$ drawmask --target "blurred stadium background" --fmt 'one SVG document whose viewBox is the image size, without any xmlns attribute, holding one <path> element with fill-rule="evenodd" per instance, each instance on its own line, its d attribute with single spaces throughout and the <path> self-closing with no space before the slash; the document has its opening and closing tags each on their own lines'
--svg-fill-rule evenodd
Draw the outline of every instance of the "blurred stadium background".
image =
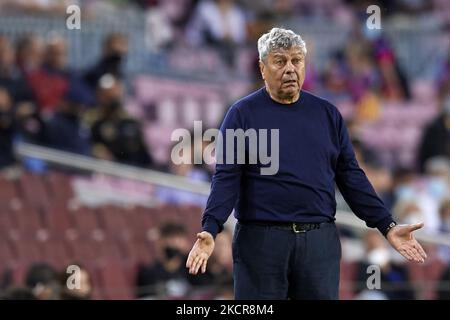
<svg viewBox="0 0 450 320">
<path fill-rule="evenodd" d="M 256 39 L 273 26 L 288 27 L 303 35 L 308 48 L 305 89 L 328 99 L 338 107 L 347 122 L 360 163 L 379 194 L 401 223 L 425 221 L 425 228 L 417 233 L 429 256 L 424 265 L 409 264 L 387 247 L 384 239 L 355 218 L 337 190 L 337 217 L 342 243 L 341 299 L 448 299 L 450 295 L 450 2 L 445 0 L 354 1 L 350 0 L 108 0 L 0 0 L 0 295 L 6 299 L 181 299 L 232 299 L 231 217 L 227 231 L 219 236 L 208 273 L 196 278 L 188 277 L 184 267 L 184 259 L 200 226 L 200 220 L 214 167 L 205 165 L 174 165 L 170 160 L 172 130 L 179 128 L 193 129 L 193 120 L 203 120 L 203 130 L 217 127 L 231 103 L 261 85 L 257 67 Z M 365 290 L 368 264 L 380 264 L 382 276 L 381 290 Z M 75 3 L 81 7 L 81 30 L 66 29 L 66 7 Z M 381 7 L 381 30 L 368 30 L 366 8 L 373 3 Z M 81 290 L 67 290 L 67 267 L 73 264 L 81 266 Z M 198 142 L 191 152 L 201 152 L 204 146 Z"/>
</svg>

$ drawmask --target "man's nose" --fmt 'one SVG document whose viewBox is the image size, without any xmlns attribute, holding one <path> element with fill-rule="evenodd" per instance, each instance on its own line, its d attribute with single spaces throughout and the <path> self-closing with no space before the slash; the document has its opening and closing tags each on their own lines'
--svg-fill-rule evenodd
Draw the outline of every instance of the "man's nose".
<svg viewBox="0 0 450 320">
<path fill-rule="evenodd" d="M 286 67 L 285 72 L 289 74 L 295 72 L 295 68 L 291 61 L 288 61 L 286 65 Z"/>
</svg>

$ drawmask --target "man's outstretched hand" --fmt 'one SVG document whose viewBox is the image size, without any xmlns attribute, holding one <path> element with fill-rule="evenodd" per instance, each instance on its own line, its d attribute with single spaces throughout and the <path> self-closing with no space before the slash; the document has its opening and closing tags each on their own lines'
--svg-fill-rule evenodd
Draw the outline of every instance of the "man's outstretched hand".
<svg viewBox="0 0 450 320">
<path fill-rule="evenodd" d="M 197 274 L 200 268 L 202 273 L 205 273 L 206 271 L 207 262 L 212 253 L 214 249 L 215 243 L 214 239 L 209 232 L 204 231 L 197 234 L 197 239 L 192 248 L 187 259 L 186 266 L 189 270 L 189 274 Z"/>
<path fill-rule="evenodd" d="M 422 247 L 413 236 L 412 232 L 419 229 L 425 225 L 422 222 L 417 224 L 405 225 L 398 225 L 392 228 L 388 233 L 386 237 L 391 246 L 399 252 L 403 256 L 408 260 L 423 263 L 427 257 L 425 252 Z"/>
</svg>

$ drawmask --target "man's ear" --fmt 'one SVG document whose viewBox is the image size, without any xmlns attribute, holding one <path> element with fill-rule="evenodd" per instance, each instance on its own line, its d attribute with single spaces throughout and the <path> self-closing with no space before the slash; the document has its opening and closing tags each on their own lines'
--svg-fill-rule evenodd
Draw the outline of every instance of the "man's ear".
<svg viewBox="0 0 450 320">
<path fill-rule="evenodd" d="M 265 67 L 264 63 L 260 60 L 259 62 L 259 66 L 261 74 L 263 80 L 265 80 L 264 73 Z"/>
</svg>

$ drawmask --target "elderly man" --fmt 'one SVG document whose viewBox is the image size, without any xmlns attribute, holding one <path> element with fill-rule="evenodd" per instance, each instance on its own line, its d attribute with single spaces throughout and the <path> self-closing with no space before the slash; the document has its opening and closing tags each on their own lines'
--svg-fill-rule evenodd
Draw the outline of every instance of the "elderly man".
<svg viewBox="0 0 450 320">
<path fill-rule="evenodd" d="M 306 46 L 300 36 L 289 30 L 274 28 L 258 40 L 260 70 L 266 86 L 233 104 L 220 127 L 223 133 L 228 129 L 279 129 L 279 170 L 273 175 L 261 175 L 259 169 L 264 166 L 261 162 L 254 164 L 225 163 L 217 164 L 210 195 L 202 220 L 203 232 L 199 233 L 186 263 L 191 273 L 205 272 L 208 259 L 214 248 L 214 239 L 233 209 L 238 222 L 234 233 L 233 246 L 235 299 L 338 299 L 341 250 L 340 242 L 334 220 L 336 210 L 335 193 L 335 183 L 356 215 L 367 223 L 367 227 L 376 227 L 387 239 L 392 246 L 410 261 L 423 262 L 427 255 L 412 235 L 413 231 L 421 228 L 424 224 L 406 225 L 397 225 L 357 163 L 343 118 L 333 104 L 302 89 L 305 73 Z"/>
</svg>

